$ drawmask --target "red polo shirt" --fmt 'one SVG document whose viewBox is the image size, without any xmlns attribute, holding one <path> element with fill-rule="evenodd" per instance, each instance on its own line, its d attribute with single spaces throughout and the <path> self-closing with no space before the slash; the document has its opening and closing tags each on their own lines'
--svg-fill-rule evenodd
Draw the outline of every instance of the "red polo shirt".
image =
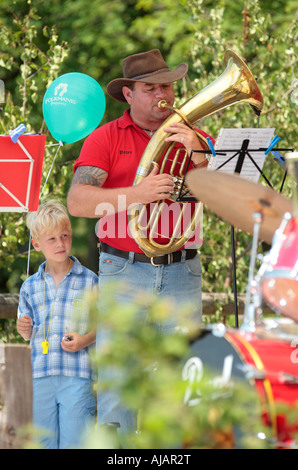
<svg viewBox="0 0 298 470">
<path fill-rule="evenodd" d="M 132 186 L 140 160 L 147 145 L 149 143 L 150 137 L 131 120 L 128 108 L 121 117 L 108 123 L 92 132 L 86 139 L 84 143 L 79 157 L 74 166 L 74 172 L 78 166 L 92 166 L 101 168 L 109 174 L 102 188 L 118 188 Z M 100 219 L 97 229 L 98 239 L 118 249 L 127 251 L 142 252 L 142 251 L 132 237 L 128 227 L 127 213 L 123 211 Z M 155 239 L 162 244 L 169 242 L 168 237 L 175 219 L 179 216 L 181 205 L 170 201 L 166 201 L 167 207 L 170 209 L 165 216 L 166 220 L 158 224 L 158 234 Z M 197 226 L 196 236 L 192 238 L 188 245 L 192 245 L 194 240 L 197 246 L 202 243 L 200 233 L 201 227 Z M 202 135 L 206 136 L 208 135 L 201 130 Z M 189 203 L 192 209 L 195 203 Z M 176 152 L 176 145 L 173 151 Z"/>
</svg>

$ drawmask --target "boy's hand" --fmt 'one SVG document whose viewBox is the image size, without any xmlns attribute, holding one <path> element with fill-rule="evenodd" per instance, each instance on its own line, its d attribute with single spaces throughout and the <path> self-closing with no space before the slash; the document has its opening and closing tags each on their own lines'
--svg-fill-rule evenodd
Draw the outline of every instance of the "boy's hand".
<svg viewBox="0 0 298 470">
<path fill-rule="evenodd" d="M 63 338 L 61 342 L 61 346 L 63 350 L 70 352 L 75 352 L 85 348 L 91 344 L 95 342 L 96 337 L 95 332 L 92 331 L 92 332 L 82 335 L 76 332 L 67 333 L 63 335 Z M 66 338 L 71 338 L 71 340 L 67 340 Z"/>
<path fill-rule="evenodd" d="M 32 332 L 32 322 L 31 318 L 27 315 L 23 315 L 25 316 L 19 318 L 17 321 L 17 330 L 20 335 L 26 340 L 30 340 Z"/>
<path fill-rule="evenodd" d="M 84 348 L 85 344 L 83 340 L 84 336 L 78 333 L 74 332 L 75 333 L 68 333 L 63 335 L 63 340 L 62 338 L 61 346 L 65 351 L 74 352 L 78 351 Z M 70 338 L 72 339 L 67 339 Z"/>
</svg>

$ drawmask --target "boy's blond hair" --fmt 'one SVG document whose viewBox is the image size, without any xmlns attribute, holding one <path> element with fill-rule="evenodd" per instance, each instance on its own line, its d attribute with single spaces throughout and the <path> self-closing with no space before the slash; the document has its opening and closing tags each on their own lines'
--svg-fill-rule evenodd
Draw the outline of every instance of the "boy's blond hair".
<svg viewBox="0 0 298 470">
<path fill-rule="evenodd" d="M 31 230 L 31 235 L 33 239 L 38 240 L 40 236 L 46 233 L 49 233 L 58 228 L 65 227 L 71 232 L 71 223 L 66 209 L 63 204 L 56 200 L 52 199 L 41 204 L 36 212 L 29 213 L 26 219 L 26 223 L 29 230 Z"/>
</svg>

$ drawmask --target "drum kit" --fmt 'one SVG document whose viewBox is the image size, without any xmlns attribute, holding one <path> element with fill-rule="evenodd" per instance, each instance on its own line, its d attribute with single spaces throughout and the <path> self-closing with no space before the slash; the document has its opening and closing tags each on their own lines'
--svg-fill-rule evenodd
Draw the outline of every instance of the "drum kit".
<svg viewBox="0 0 298 470">
<path fill-rule="evenodd" d="M 198 363 L 208 365 L 218 370 L 225 379 L 241 375 L 251 384 L 261 404 L 262 421 L 269 430 L 265 437 L 273 448 L 298 448 L 298 417 L 292 422 L 287 411 L 280 412 L 280 405 L 290 410 L 297 408 L 298 398 L 298 221 L 294 214 L 294 203 L 274 190 L 259 183 L 254 183 L 236 174 L 228 174 L 221 171 L 199 170 L 191 171 L 186 177 L 186 184 L 194 196 L 218 216 L 232 225 L 253 235 L 251 254 L 243 321 L 239 328 L 230 328 L 220 324 L 208 326 L 205 332 L 192 344 L 191 353 L 192 357 L 187 362 L 187 367 L 198 367 Z M 261 240 L 271 245 L 270 251 L 264 255 L 259 269 L 255 275 L 258 245 Z M 272 311 L 272 316 L 263 319 L 262 311 L 263 301 Z M 294 157 L 298 162 L 298 155 L 294 152 Z M 192 369 L 192 377 L 196 373 Z"/>
</svg>

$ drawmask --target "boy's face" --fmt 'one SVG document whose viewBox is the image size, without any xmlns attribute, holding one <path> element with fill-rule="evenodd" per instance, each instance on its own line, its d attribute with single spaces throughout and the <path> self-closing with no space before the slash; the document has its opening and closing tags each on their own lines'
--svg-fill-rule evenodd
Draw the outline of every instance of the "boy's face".
<svg viewBox="0 0 298 470">
<path fill-rule="evenodd" d="M 70 254 L 72 242 L 72 233 L 68 230 L 67 226 L 65 226 L 54 230 L 40 236 L 38 241 L 32 238 L 32 243 L 36 251 L 42 251 L 47 261 L 51 262 L 62 262 L 66 260 Z"/>
</svg>

